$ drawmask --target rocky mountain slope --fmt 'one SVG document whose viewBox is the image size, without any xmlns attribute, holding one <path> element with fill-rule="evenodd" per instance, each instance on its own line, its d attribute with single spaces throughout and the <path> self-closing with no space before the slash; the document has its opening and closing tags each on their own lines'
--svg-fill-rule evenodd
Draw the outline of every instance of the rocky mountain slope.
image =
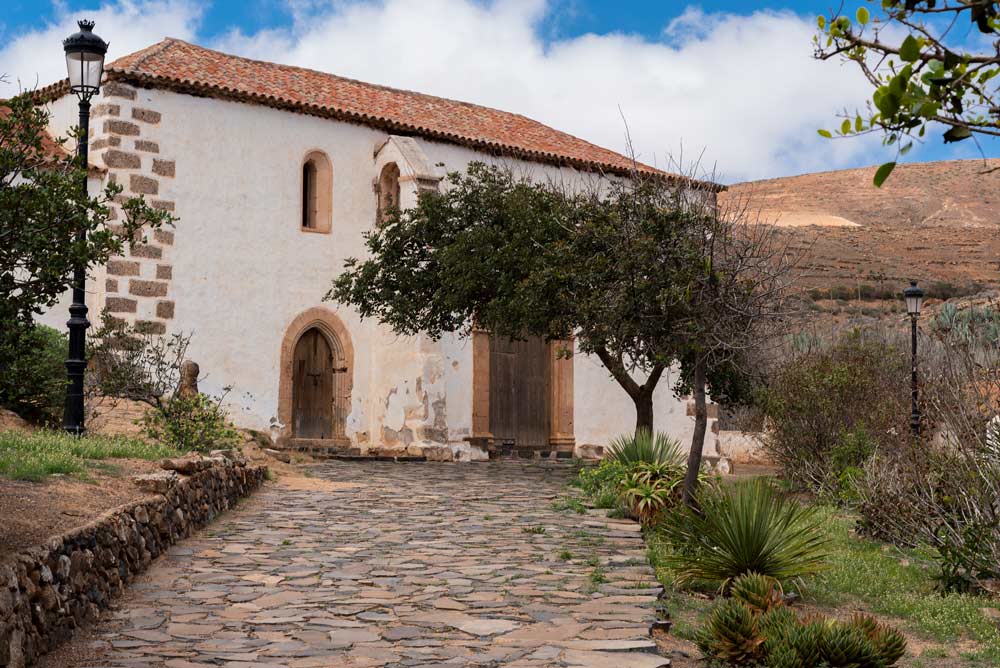
<svg viewBox="0 0 1000 668">
<path fill-rule="evenodd" d="M 801 273 L 801 286 L 831 291 L 858 289 L 862 284 L 893 292 L 913 279 L 942 291 L 975 292 L 977 287 L 996 287 L 1000 282 L 1000 159 L 900 164 L 882 188 L 871 185 L 875 167 L 817 173 L 737 184 L 719 197 L 723 206 L 749 198 L 751 207 L 779 226 L 791 237 L 793 246 L 804 251 Z"/>
</svg>

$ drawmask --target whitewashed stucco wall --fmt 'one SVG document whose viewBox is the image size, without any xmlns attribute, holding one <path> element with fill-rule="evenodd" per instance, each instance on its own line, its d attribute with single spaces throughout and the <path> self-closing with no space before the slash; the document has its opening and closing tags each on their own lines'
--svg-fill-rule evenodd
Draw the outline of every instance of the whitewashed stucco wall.
<svg viewBox="0 0 1000 668">
<path fill-rule="evenodd" d="M 396 432 L 407 426 L 433 423 L 438 412 L 445 412 L 449 441 L 459 441 L 471 433 L 472 345 L 453 336 L 434 343 L 425 337 L 399 337 L 373 321 L 362 321 L 354 310 L 322 300 L 347 257 L 364 255 L 363 234 L 374 225 L 376 204 L 372 186 L 379 168 L 373 153 L 388 135 L 375 129 L 252 105 L 140 88 L 135 105 L 162 113 L 161 123 L 143 130 L 143 137 L 158 142 L 164 155 L 176 160 L 176 178 L 162 180 L 160 197 L 176 202 L 176 238 L 168 259 L 172 263 L 171 298 L 177 303 L 171 329 L 193 334 L 188 355 L 202 366 L 202 390 L 215 394 L 231 384 L 230 407 L 237 424 L 265 430 L 278 413 L 280 350 L 285 331 L 296 316 L 317 305 L 334 310 L 350 333 L 355 369 L 348 432 L 356 441 L 378 445 L 383 426 Z M 577 443 L 601 443 L 634 427 L 635 414 L 630 399 L 595 359 L 580 355 L 575 359 L 575 430 Z M 314 149 L 328 154 L 333 171 L 332 230 L 328 235 L 300 231 L 302 157 Z M 688 440 L 692 421 L 684 415 L 684 404 L 671 396 L 666 376 L 655 396 L 657 427 Z M 492 157 L 464 147 L 416 139 L 432 165 L 443 164 L 440 172 L 463 169 L 471 160 L 494 161 Z M 536 179 L 552 179 L 577 187 L 591 187 L 597 180 L 593 174 L 504 158 L 503 162 Z M 53 103 L 53 129 L 62 133 L 75 123 L 75 101 L 67 97 Z M 414 201 L 413 182 L 402 183 L 404 206 Z M 92 313 L 100 311 L 97 294 Z"/>
</svg>

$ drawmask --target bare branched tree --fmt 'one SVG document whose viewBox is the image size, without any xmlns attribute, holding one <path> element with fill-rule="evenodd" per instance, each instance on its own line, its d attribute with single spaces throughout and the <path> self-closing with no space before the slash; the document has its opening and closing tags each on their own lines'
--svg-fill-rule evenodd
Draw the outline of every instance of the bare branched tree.
<svg viewBox="0 0 1000 668">
<path fill-rule="evenodd" d="M 692 201 L 693 215 L 688 218 L 689 227 L 685 235 L 695 254 L 685 282 L 687 298 L 676 324 L 683 337 L 677 350 L 686 383 L 692 392 L 695 404 L 695 425 L 684 488 L 685 501 L 692 504 L 707 430 L 707 394 L 719 403 L 740 403 L 748 398 L 755 383 L 762 379 L 761 359 L 788 329 L 799 313 L 798 302 L 791 299 L 791 289 L 802 252 L 793 249 L 789 238 L 781 236 L 779 228 L 761 215 L 749 195 L 727 199 L 722 207 L 702 198 Z"/>
</svg>

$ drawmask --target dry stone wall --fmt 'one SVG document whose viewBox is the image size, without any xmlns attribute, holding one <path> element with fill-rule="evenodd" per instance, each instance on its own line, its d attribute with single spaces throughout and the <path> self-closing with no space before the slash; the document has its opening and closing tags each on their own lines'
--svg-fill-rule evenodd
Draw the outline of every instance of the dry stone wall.
<svg viewBox="0 0 1000 668">
<path fill-rule="evenodd" d="M 22 668 L 33 664 L 37 658 L 71 636 L 76 628 L 95 619 L 137 574 L 141 573 L 168 547 L 209 522 L 262 484 L 267 474 L 266 467 L 248 466 L 243 458 L 218 456 L 190 469 L 191 475 L 181 477 L 175 470 L 147 476 L 142 486 L 158 495 L 122 507 L 85 526 L 51 539 L 44 545 L 0 559 L 0 665 L 4 668 Z"/>
</svg>

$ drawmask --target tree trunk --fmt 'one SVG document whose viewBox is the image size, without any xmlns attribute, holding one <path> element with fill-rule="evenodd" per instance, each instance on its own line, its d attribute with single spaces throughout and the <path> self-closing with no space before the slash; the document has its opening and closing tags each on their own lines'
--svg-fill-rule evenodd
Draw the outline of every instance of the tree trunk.
<svg viewBox="0 0 1000 668">
<path fill-rule="evenodd" d="M 604 348 L 600 348 L 594 351 L 604 365 L 619 384 L 627 393 L 634 402 L 636 409 L 636 429 L 643 428 L 653 431 L 653 393 L 664 370 L 664 365 L 656 364 L 652 369 L 644 384 L 640 385 L 631 377 L 620 359 L 613 356 Z"/>
<path fill-rule="evenodd" d="M 653 434 L 653 394 L 652 389 L 646 391 L 644 386 L 643 391 L 633 398 L 636 409 L 636 432 L 643 428 Z"/>
<path fill-rule="evenodd" d="M 707 427 L 706 378 L 705 361 L 699 356 L 695 361 L 692 386 L 695 403 L 695 425 L 683 488 L 682 498 L 684 503 L 693 507 L 697 507 L 695 496 L 698 486 L 698 476 L 702 460 L 702 456 Z"/>
</svg>

